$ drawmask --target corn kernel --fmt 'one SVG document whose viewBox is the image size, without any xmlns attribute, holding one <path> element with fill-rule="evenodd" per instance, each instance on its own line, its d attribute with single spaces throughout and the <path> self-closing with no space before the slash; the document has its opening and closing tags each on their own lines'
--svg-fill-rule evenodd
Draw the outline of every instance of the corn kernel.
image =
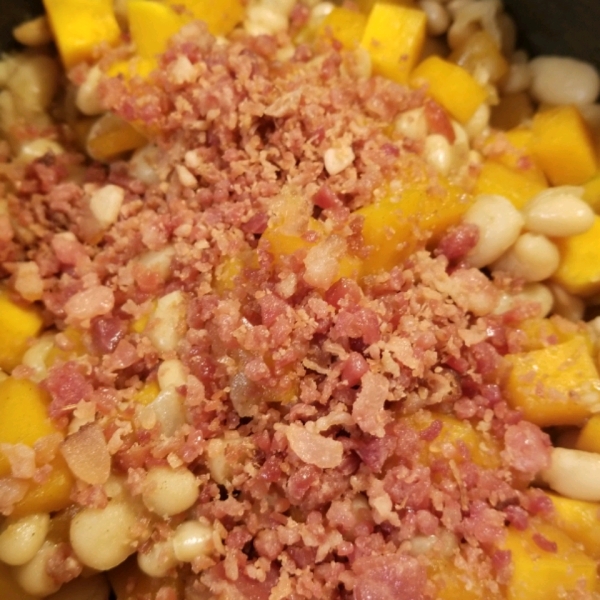
<svg viewBox="0 0 600 600">
<path fill-rule="evenodd" d="M 23 356 L 27 349 L 30 339 L 36 337 L 41 330 L 43 322 L 39 312 L 33 308 L 20 305 L 11 300 L 6 292 L 0 289 L 0 369 L 9 372 L 20 363 Z"/>
<path fill-rule="evenodd" d="M 44 0 L 44 4 L 63 63 L 68 68 L 82 61 L 92 58 L 97 47 L 103 43 L 114 46 L 120 39 L 120 30 L 114 13 L 112 0 Z"/>
<path fill-rule="evenodd" d="M 406 83 L 411 72 L 421 52 L 425 37 L 427 17 L 423 11 L 407 7 L 379 2 L 375 2 L 367 21 L 361 44 L 369 53 L 371 57 L 373 69 L 375 73 L 401 83 Z"/>
<path fill-rule="evenodd" d="M 579 235 L 556 239 L 555 241 L 560 251 L 561 259 L 559 267 L 553 276 L 554 280 L 570 293 L 579 296 L 587 297 L 600 293 L 600 248 L 598 241 L 600 234 L 600 217 L 596 217 L 593 226 L 586 232 Z"/>
<path fill-rule="evenodd" d="M 410 75 L 410 85 L 415 88 L 425 86 L 429 95 L 445 108 L 452 116 L 462 123 L 468 122 L 480 105 L 486 100 L 487 92 L 466 70 L 459 66 L 436 56 L 430 56 L 419 64 Z"/>
<path fill-rule="evenodd" d="M 584 336 L 574 336 L 570 341 L 537 350 L 505 356 L 508 364 L 512 367 L 505 386 L 505 391 L 508 403 L 514 408 L 521 410 L 525 419 L 543 427 L 554 425 L 578 425 L 600 407 L 600 377 L 589 351 L 588 343 Z"/>
<path fill-rule="evenodd" d="M 533 121 L 533 142 L 532 149 L 535 156 L 552 185 L 579 185 L 584 183 L 594 176 L 598 169 L 596 156 L 591 134 L 580 113 L 574 106 L 561 106 L 537 113 Z"/>
</svg>

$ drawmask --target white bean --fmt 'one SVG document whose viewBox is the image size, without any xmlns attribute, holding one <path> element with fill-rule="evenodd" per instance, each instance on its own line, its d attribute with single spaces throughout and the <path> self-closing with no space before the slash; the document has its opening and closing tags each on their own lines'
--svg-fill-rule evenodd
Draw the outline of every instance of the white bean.
<svg viewBox="0 0 600 600">
<path fill-rule="evenodd" d="M 159 150 L 154 144 L 148 144 L 134 152 L 128 163 L 129 176 L 138 179 L 147 185 L 151 185 L 156 184 L 160 181 L 160 177 L 158 169 L 158 158 Z"/>
<path fill-rule="evenodd" d="M 193 473 L 186 468 L 173 469 L 165 466 L 158 466 L 150 469 L 143 484 L 142 499 L 148 509 L 161 516 L 166 517 L 181 513 L 191 507 L 196 501 L 199 495 L 199 485 Z"/>
<path fill-rule="evenodd" d="M 52 32 L 46 16 L 41 16 L 36 18 L 26 21 L 13 29 L 13 36 L 17 41 L 26 46 L 39 46 L 50 43 L 53 39 Z"/>
<path fill-rule="evenodd" d="M 174 553 L 172 541 L 170 539 L 157 542 L 152 546 L 148 552 L 138 552 L 137 557 L 137 561 L 138 565 L 143 572 L 152 577 L 159 578 L 167 576 L 172 569 L 177 566 L 178 561 Z"/>
<path fill-rule="evenodd" d="M 486 266 L 494 262 L 517 240 L 524 222 L 521 213 L 513 206 L 511 202 L 502 196 L 485 194 L 479 196 L 464 216 L 464 222 L 476 225 L 479 229 L 479 239 L 474 248 L 468 253 L 466 258 L 469 265 L 478 268 Z"/>
<path fill-rule="evenodd" d="M 160 389 L 164 391 L 169 388 L 176 388 L 185 385 L 187 380 L 187 370 L 181 361 L 177 359 L 170 359 L 162 362 L 157 371 L 157 378 Z"/>
<path fill-rule="evenodd" d="M 30 162 L 46 155 L 47 154 L 59 155 L 64 153 L 64 148 L 59 143 L 47 138 L 39 138 L 34 140 L 26 142 L 21 145 L 19 155 L 18 157 L 20 161 L 26 162 Z"/>
<path fill-rule="evenodd" d="M 75 103 L 77 107 L 83 114 L 93 116 L 101 114 L 105 110 L 100 98 L 99 90 L 99 86 L 102 76 L 102 72 L 99 66 L 95 64 L 88 72 L 84 81 L 77 90 L 75 99 Z"/>
<path fill-rule="evenodd" d="M 176 558 L 182 562 L 191 562 L 196 556 L 208 556 L 213 551 L 214 547 L 212 536 L 214 531 L 209 525 L 198 521 L 186 521 L 178 526 L 173 536 L 173 547 Z"/>
<path fill-rule="evenodd" d="M 395 128 L 396 132 L 406 137 L 417 140 L 418 139 L 422 139 L 426 137 L 428 130 L 427 120 L 423 108 L 415 108 L 401 113 L 395 122 Z"/>
<path fill-rule="evenodd" d="M 104 229 L 108 228 L 117 221 L 125 195 L 125 191 L 122 187 L 112 184 L 107 184 L 95 191 L 91 196 L 89 202 L 90 209 L 94 217 L 100 226 Z"/>
<path fill-rule="evenodd" d="M 596 69 L 589 63 L 571 58 L 552 56 L 540 56 L 533 59 L 530 63 L 532 78 L 530 91 L 533 97 L 539 102 L 553 105 L 572 104 L 591 104 L 597 99 L 600 89 L 600 78 Z"/>
<path fill-rule="evenodd" d="M 509 71 L 501 85 L 502 90 L 504 94 L 514 94 L 526 91 L 529 87 L 531 83 L 532 77 L 531 69 L 528 60 L 527 55 L 523 52 L 519 51 L 514 54 L 512 61 L 509 67 Z"/>
<path fill-rule="evenodd" d="M 422 0 L 419 4 L 419 6 L 425 13 L 427 17 L 427 30 L 430 36 L 439 36 L 446 32 L 450 24 L 450 16 L 446 8 L 441 4 L 433 0 Z"/>
<path fill-rule="evenodd" d="M 541 479 L 553 490 L 568 498 L 597 502 L 600 502 L 600 454 L 565 448 L 553 448 L 551 455 L 551 465 L 541 473 Z"/>
<path fill-rule="evenodd" d="M 105 571 L 115 567 L 125 560 L 135 549 L 134 538 L 132 532 L 139 518 L 138 514 L 128 502 L 121 500 L 110 500 L 105 508 L 84 508 L 72 519 L 70 527 L 70 541 L 74 551 L 83 564 L 97 570 Z"/>
<path fill-rule="evenodd" d="M 558 285 L 553 283 L 549 283 L 549 288 L 553 295 L 554 299 L 553 311 L 554 313 L 572 321 L 577 321 L 582 319 L 585 311 L 585 304 L 583 300 L 576 296 L 569 294 L 565 289 Z"/>
<path fill-rule="evenodd" d="M 521 279 L 527 282 L 536 282 L 545 280 L 553 274 L 559 266 L 560 256 L 558 249 L 549 239 L 542 235 L 531 233 L 525 233 L 519 237 L 515 243 L 492 265 L 493 269 L 506 272 L 513 277 Z"/>
<path fill-rule="evenodd" d="M 330 148 L 325 151 L 323 159 L 325 168 L 330 175 L 335 175 L 340 173 L 353 164 L 355 157 L 352 147 L 348 145 L 349 146 L 345 146 L 334 148 Z"/>
<path fill-rule="evenodd" d="M 261 35 L 271 35 L 287 30 L 288 22 L 287 16 L 269 6 L 254 5 L 246 8 L 246 18 L 244 23 L 244 27 L 248 33 L 254 36 Z"/>
<path fill-rule="evenodd" d="M 186 298 L 183 292 L 177 290 L 165 295 L 158 299 L 155 309 L 148 322 L 145 333 L 150 339 L 156 349 L 160 352 L 169 352 L 175 350 L 185 331 L 186 305 Z"/>
<path fill-rule="evenodd" d="M 55 552 L 57 547 L 55 543 L 46 540 L 33 558 L 25 564 L 14 568 L 13 573 L 16 581 L 25 592 L 34 596 L 45 597 L 59 590 L 60 586 L 47 574 L 46 567 L 49 560 Z"/>
<path fill-rule="evenodd" d="M 46 600 L 108 600 L 110 593 L 110 588 L 106 577 L 102 574 L 97 574 L 89 577 L 81 576 L 67 583 L 57 592 L 46 598 Z"/>
<path fill-rule="evenodd" d="M 424 146 L 423 155 L 425 159 L 436 171 L 442 175 L 447 175 L 451 169 L 453 158 L 452 148 L 449 142 L 445 136 L 438 134 L 431 134 L 426 137 Z"/>
<path fill-rule="evenodd" d="M 160 424 L 163 435 L 170 436 L 174 435 L 185 423 L 185 413 L 183 408 L 181 395 L 173 388 L 162 390 L 156 397 L 146 408 L 152 410 L 155 418 Z"/>
<path fill-rule="evenodd" d="M 0 560 L 9 565 L 22 565 L 32 560 L 43 544 L 49 529 L 50 519 L 48 513 L 35 513 L 16 520 L 10 520 L 5 522 L 0 533 Z"/>
<path fill-rule="evenodd" d="M 539 311 L 535 316 L 541 318 L 545 317 L 551 312 L 554 302 L 553 295 L 548 286 L 540 283 L 531 283 L 524 286 L 521 292 L 515 293 L 503 293 L 493 314 L 501 314 L 525 303 L 536 303 L 539 307 Z"/>
<path fill-rule="evenodd" d="M 581 188 L 575 188 L 571 186 L 564 186 L 545 190 L 538 194 L 527 203 L 523 209 L 526 228 L 533 232 L 554 237 L 564 237 L 581 234 L 590 229 L 594 222 L 595 214 L 589 205 L 584 201 L 580 199 Z"/>
<path fill-rule="evenodd" d="M 18 56 L 16 63 L 16 67 L 8 80 L 8 87 L 15 99 L 18 111 L 22 114 L 40 113 L 46 110 L 50 104 L 58 88 L 59 68 L 55 60 L 47 56 L 38 54 L 31 56 Z"/>
<path fill-rule="evenodd" d="M 489 105 L 484 102 L 477 109 L 469 121 L 464 126 L 466 132 L 471 140 L 485 132 L 488 127 L 491 113 Z"/>
<path fill-rule="evenodd" d="M 139 256 L 136 260 L 137 263 L 147 270 L 152 271 L 153 275 L 158 276 L 162 282 L 165 282 L 169 277 L 171 273 L 171 266 L 172 260 L 175 254 L 175 249 L 171 246 L 166 247 L 156 251 L 149 251 Z"/>
</svg>

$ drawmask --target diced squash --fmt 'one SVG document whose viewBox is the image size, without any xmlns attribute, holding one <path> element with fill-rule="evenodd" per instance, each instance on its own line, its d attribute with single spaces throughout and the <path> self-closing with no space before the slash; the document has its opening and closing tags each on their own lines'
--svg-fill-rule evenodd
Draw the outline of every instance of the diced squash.
<svg viewBox="0 0 600 600">
<path fill-rule="evenodd" d="M 176 7 L 182 7 L 188 11 L 194 19 L 198 19 L 205 22 L 210 32 L 216 36 L 224 36 L 231 32 L 235 26 L 243 20 L 245 14 L 244 3 L 240 0 L 220 0 L 216 2 L 213 0 L 168 0 L 167 4 Z"/>
<path fill-rule="evenodd" d="M 151 381 L 145 383 L 141 389 L 134 395 L 133 400 L 138 403 L 144 405 L 148 405 L 154 400 L 160 392 L 159 384 L 155 381 Z"/>
<path fill-rule="evenodd" d="M 584 336 L 574 336 L 571 340 L 553 346 L 518 354 L 507 355 L 506 359 L 511 367 L 505 386 L 506 399 L 511 406 L 522 411 L 524 418 L 542 427 L 557 425 L 578 425 L 600 408 L 600 379 L 594 362 L 589 352 L 588 342 Z"/>
<path fill-rule="evenodd" d="M 17 517 L 39 512 L 53 512 L 61 510 L 65 508 L 71 504 L 70 494 L 74 483 L 74 478 L 62 456 L 58 455 L 50 464 L 52 470 L 46 480 L 40 484 L 33 483 L 23 499 L 16 503 L 12 514 Z"/>
<path fill-rule="evenodd" d="M 7 292 L 0 288 L 0 369 L 9 372 L 20 363 L 22 358 L 28 347 L 29 341 L 37 336 L 41 330 L 43 321 L 39 313 L 35 308 L 18 304 L 11 300 Z"/>
<path fill-rule="evenodd" d="M 591 452 L 600 453 L 600 414 L 591 416 L 581 430 L 576 440 L 576 449 Z"/>
<path fill-rule="evenodd" d="M 36 597 L 30 595 L 24 592 L 21 587 L 17 584 L 12 575 L 10 567 L 0 561 L 0 589 L 2 592 L 2 600 L 37 600 Z"/>
<path fill-rule="evenodd" d="M 559 267 L 553 276 L 554 281 L 560 284 L 569 292 L 576 295 L 587 297 L 600 293 L 600 243 L 600 217 L 596 217 L 593 226 L 586 232 L 580 235 L 561 238 L 555 240 L 560 252 L 560 262 Z"/>
<path fill-rule="evenodd" d="M 102 44 L 114 45 L 120 40 L 120 30 L 114 13 L 112 0 L 43 0 L 46 11 L 62 61 L 67 69 L 80 62 L 93 58 L 95 49 Z"/>
<path fill-rule="evenodd" d="M 473 572 L 457 565 L 455 556 L 434 556 L 431 561 L 431 565 L 428 571 L 428 578 L 436 587 L 435 600 L 480 600 L 484 598 L 488 600 L 500 600 L 502 596 L 500 591 L 494 593 L 487 589 L 484 582 L 473 576 Z"/>
<path fill-rule="evenodd" d="M 371 11 L 377 0 L 356 0 L 356 4 L 359 10 L 364 14 L 368 15 Z M 387 0 L 387 3 L 392 4 L 409 7 L 415 7 L 416 3 L 416 0 Z"/>
<path fill-rule="evenodd" d="M 302 250 L 306 251 L 316 244 L 321 238 L 323 231 L 322 223 L 311 217 L 308 221 L 305 232 L 288 222 L 281 223 L 276 220 L 271 220 L 267 228 L 263 233 L 261 237 L 261 246 L 267 247 L 277 263 L 282 257 L 291 255 Z"/>
<path fill-rule="evenodd" d="M 466 123 L 473 115 L 477 109 L 487 99 L 487 92 L 464 68 L 436 56 L 430 56 L 423 61 L 415 68 L 410 77 L 410 85 L 416 88 L 425 86 L 429 95 L 445 108 L 455 119 L 462 123 Z"/>
<path fill-rule="evenodd" d="M 427 17 L 423 11 L 398 5 L 376 2 L 370 12 L 362 39 L 361 44 L 369 53 L 371 58 L 373 71 L 378 74 L 400 83 L 407 83 L 409 75 L 420 55 L 425 37 Z"/>
<path fill-rule="evenodd" d="M 596 213 L 600 213 L 600 171 L 589 181 L 584 185 L 583 199 L 589 204 Z"/>
<path fill-rule="evenodd" d="M 529 95 L 522 91 L 521 93 L 509 94 L 502 96 L 498 104 L 492 107 L 490 119 L 490 124 L 495 128 L 503 130 L 509 130 L 520 125 L 525 121 L 531 118 L 534 113 L 534 108 L 533 103 Z"/>
<path fill-rule="evenodd" d="M 139 56 L 146 58 L 153 58 L 166 50 L 169 39 L 180 30 L 183 25 L 190 20 L 189 16 L 180 14 L 166 4 L 151 0 L 128 0 L 128 14 L 131 37 Z"/>
<path fill-rule="evenodd" d="M 139 148 L 143 146 L 147 143 L 147 138 L 131 124 L 116 116 L 111 114 L 105 114 L 93 125 L 88 134 L 86 147 L 89 155 L 96 160 L 103 162 L 109 161 L 114 159 L 125 152 L 131 151 Z"/>
<path fill-rule="evenodd" d="M 510 200 L 517 209 L 521 209 L 531 198 L 548 187 L 519 171 L 514 170 L 496 161 L 488 160 L 483 163 L 475 188 L 475 194 L 498 194 L 503 196 Z"/>
<path fill-rule="evenodd" d="M 419 244 L 429 240 L 435 240 L 452 225 L 457 223 L 471 204 L 472 198 L 451 184 L 441 181 L 439 185 L 431 187 L 419 182 L 400 193 L 390 195 L 375 203 L 362 208 L 356 212 L 364 218 L 362 234 L 364 243 L 369 250 L 369 256 L 364 262 L 363 274 L 372 274 L 382 270 L 389 270 L 403 261 Z"/>
<path fill-rule="evenodd" d="M 595 175 L 598 169 L 597 159 L 591 134 L 578 109 L 573 106 L 561 106 L 538 112 L 534 118 L 532 127 L 533 133 L 533 143 L 532 150 L 536 158 L 552 185 L 582 185 Z"/>
<path fill-rule="evenodd" d="M 512 564 L 512 574 L 506 589 L 506 600 L 559 600 L 566 597 L 568 592 L 583 591 L 591 592 L 596 586 L 596 562 L 581 550 L 571 538 L 557 527 L 550 524 L 531 520 L 527 530 L 521 532 L 509 526 L 503 547 L 511 552 Z"/>
<path fill-rule="evenodd" d="M 357 47 L 363 36 L 366 25 L 367 19 L 365 15 L 359 12 L 342 7 L 335 7 L 323 20 L 319 26 L 317 34 L 321 36 L 331 36 L 339 41 L 345 48 L 350 49 Z"/>
<path fill-rule="evenodd" d="M 9 377 L 0 383 L 0 443 L 15 444 L 20 443 L 30 447 L 42 437 L 58 432 L 56 428 L 48 416 L 47 411 L 49 400 L 48 394 L 36 384 L 28 380 Z M 10 473 L 10 465 L 4 454 L 0 450 L 0 477 Z"/>
<path fill-rule="evenodd" d="M 592 558 L 600 559 L 600 504 L 598 503 L 566 498 L 552 493 L 548 493 L 554 507 L 555 513 L 552 521 L 573 540 L 582 544 L 584 549 Z"/>
<path fill-rule="evenodd" d="M 526 336 L 526 340 L 522 351 L 528 351 L 541 349 L 571 340 L 575 337 L 583 337 L 591 355 L 593 351 L 593 345 L 591 340 L 586 331 L 585 325 L 568 320 L 556 315 L 549 318 L 531 318 L 521 322 L 518 327 Z"/>
<path fill-rule="evenodd" d="M 146 78 L 151 72 L 157 68 L 158 62 L 156 57 L 147 57 L 135 56 L 128 60 L 120 60 L 111 64 L 106 71 L 108 76 L 113 77 L 121 77 L 126 81 L 134 77 Z"/>
</svg>

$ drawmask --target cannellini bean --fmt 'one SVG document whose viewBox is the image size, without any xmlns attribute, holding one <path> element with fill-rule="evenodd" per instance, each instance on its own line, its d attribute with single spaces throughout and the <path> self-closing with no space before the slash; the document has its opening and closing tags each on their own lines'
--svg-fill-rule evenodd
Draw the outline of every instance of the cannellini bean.
<svg viewBox="0 0 600 600">
<path fill-rule="evenodd" d="M 99 86 L 102 76 L 102 72 L 99 66 L 95 64 L 88 72 L 84 81 L 77 90 L 75 98 L 75 103 L 77 107 L 83 114 L 93 116 L 101 114 L 105 110 L 100 98 L 99 90 Z"/>
<path fill-rule="evenodd" d="M 17 41 L 26 46 L 35 47 L 50 43 L 53 38 L 52 33 L 47 19 L 44 15 L 36 18 L 26 21 L 13 29 L 13 36 Z"/>
<path fill-rule="evenodd" d="M 122 187 L 112 184 L 107 184 L 94 192 L 91 196 L 89 202 L 90 209 L 94 217 L 101 227 L 105 229 L 109 227 L 117 221 L 125 195 L 125 191 Z"/>
<path fill-rule="evenodd" d="M 14 284 L 15 289 L 22 297 L 30 302 L 38 301 L 42 298 L 44 287 L 38 264 L 32 261 L 18 263 L 16 268 Z"/>
<path fill-rule="evenodd" d="M 330 175 L 335 175 L 340 173 L 350 166 L 351 166 L 355 158 L 355 156 L 351 146 L 343 146 L 336 148 L 330 148 L 325 151 L 323 157 L 325 168 Z"/>
<path fill-rule="evenodd" d="M 149 470 L 143 485 L 142 500 L 147 508 L 157 514 L 164 517 L 171 516 L 182 512 L 193 506 L 199 495 L 199 486 L 194 474 L 186 468 L 173 469 L 165 466 L 157 466 Z"/>
<path fill-rule="evenodd" d="M 174 388 L 169 388 L 160 392 L 158 395 L 146 408 L 151 409 L 157 422 L 160 424 L 162 433 L 166 436 L 173 436 L 185 423 L 185 415 L 180 394 Z M 150 415 L 146 416 L 151 419 Z"/>
<path fill-rule="evenodd" d="M 110 588 L 106 577 L 102 574 L 97 574 L 89 577 L 81 576 L 67 583 L 57 592 L 48 597 L 47 600 L 108 600 L 110 595 Z"/>
<path fill-rule="evenodd" d="M 501 83 L 501 89 L 506 94 L 513 94 L 525 91 L 528 89 L 531 83 L 532 75 L 527 55 L 522 51 L 518 51 L 513 55 L 511 63 L 509 67 L 509 72 Z"/>
<path fill-rule="evenodd" d="M 169 352 L 175 350 L 181 338 L 185 332 L 186 304 L 186 298 L 182 291 L 174 291 L 158 299 L 155 309 L 148 322 L 145 332 L 155 347 L 160 352 Z"/>
<path fill-rule="evenodd" d="M 177 359 L 170 359 L 162 362 L 157 371 L 157 377 L 160 389 L 165 390 L 169 388 L 176 388 L 185 385 L 187 380 L 187 372 L 185 367 L 181 361 Z"/>
<path fill-rule="evenodd" d="M 510 293 L 503 293 L 493 314 L 502 314 L 524 303 L 537 303 L 539 306 L 539 311 L 536 316 L 540 318 L 546 317 L 552 310 L 554 302 L 554 298 L 548 286 L 540 283 L 531 283 L 524 286 L 520 292 L 514 294 Z"/>
<path fill-rule="evenodd" d="M 464 216 L 464 222 L 476 225 L 479 229 L 479 239 L 474 248 L 468 253 L 466 260 L 470 266 L 481 268 L 494 262 L 517 240 L 524 222 L 522 215 L 511 202 L 502 196 L 485 194 L 479 196 Z"/>
<path fill-rule="evenodd" d="M 18 109 L 21 114 L 39 113 L 45 111 L 50 104 L 58 88 L 59 78 L 59 67 L 55 60 L 45 55 L 38 54 L 30 56 L 22 56 L 17 59 L 14 70 L 8 80 L 8 88 L 13 95 Z"/>
<path fill-rule="evenodd" d="M 244 23 L 244 27 L 248 33 L 254 36 L 261 35 L 272 35 L 286 30 L 288 23 L 288 17 L 269 6 L 255 5 L 247 8 L 246 13 L 246 18 Z"/>
<path fill-rule="evenodd" d="M 600 501 L 600 454 L 565 448 L 552 448 L 551 465 L 541 473 L 541 479 L 553 490 L 568 498 L 598 502 Z"/>
<path fill-rule="evenodd" d="M 70 527 L 70 542 L 76 555 L 83 564 L 97 570 L 105 571 L 115 567 L 125 560 L 135 549 L 135 542 L 132 532 L 139 518 L 138 512 L 127 501 L 121 500 L 110 500 L 105 508 L 84 508 L 72 519 Z"/>
<path fill-rule="evenodd" d="M 30 162 L 46 155 L 47 154 L 59 155 L 64 153 L 64 148 L 58 143 L 53 140 L 45 138 L 40 138 L 24 143 L 20 146 L 20 151 L 18 157 L 20 161 L 26 162 Z"/>
<path fill-rule="evenodd" d="M 50 559 L 55 553 L 57 546 L 54 542 L 45 541 L 41 547 L 32 559 L 23 565 L 14 568 L 13 572 L 15 580 L 25 592 L 34 596 L 45 597 L 59 590 L 60 586 L 47 573 L 46 567 Z"/>
<path fill-rule="evenodd" d="M 214 547 L 212 536 L 214 531 L 209 525 L 198 521 L 186 521 L 178 526 L 173 536 L 173 547 L 176 559 L 182 562 L 191 562 L 196 556 L 208 556 L 213 551 Z"/>
<path fill-rule="evenodd" d="M 491 113 L 489 105 L 485 102 L 480 105 L 471 118 L 465 125 L 464 128 L 470 140 L 485 132 L 488 127 Z"/>
<path fill-rule="evenodd" d="M 157 542 L 152 546 L 148 552 L 138 552 L 137 557 L 137 563 L 141 570 L 149 576 L 158 578 L 166 576 L 173 568 L 177 566 L 178 560 L 175 556 L 172 539 Z"/>
<path fill-rule="evenodd" d="M 554 313 L 572 321 L 577 321 L 582 319 L 585 311 L 585 304 L 582 299 L 569 293 L 560 286 L 550 282 L 549 288 L 553 295 L 554 299 L 553 311 Z"/>
<path fill-rule="evenodd" d="M 525 233 L 518 238 L 514 245 L 510 248 L 492 265 L 493 269 L 505 272 L 516 278 L 522 279 L 527 282 L 533 282 L 542 281 L 550 277 L 559 266 L 560 256 L 558 249 L 549 239 L 542 235 L 530 233 Z"/>
<path fill-rule="evenodd" d="M 158 276 L 163 283 L 168 279 L 171 272 L 171 266 L 172 260 L 175 254 L 175 250 L 172 246 L 168 246 L 160 250 L 147 252 L 141 255 L 136 261 L 140 266 Z"/>
<path fill-rule="evenodd" d="M 395 128 L 396 132 L 406 137 L 413 139 L 421 139 L 425 138 L 428 132 L 428 125 L 423 108 L 415 108 L 401 113 L 395 122 Z"/>
<path fill-rule="evenodd" d="M 431 134 L 426 137 L 424 146 L 423 155 L 425 159 L 436 171 L 442 175 L 447 175 L 451 168 L 453 160 L 452 148 L 446 137 L 439 134 Z"/>
<path fill-rule="evenodd" d="M 128 163 L 128 168 L 130 176 L 138 179 L 147 185 L 151 185 L 159 183 L 160 177 L 157 166 L 159 150 L 154 144 L 149 144 L 135 151 Z"/>
<path fill-rule="evenodd" d="M 553 105 L 570 104 L 591 104 L 597 99 L 600 89 L 600 78 L 596 69 L 589 63 L 572 58 L 553 56 L 540 56 L 533 59 L 530 63 L 532 78 L 530 91 L 535 100 L 540 102 Z"/>
<path fill-rule="evenodd" d="M 9 565 L 22 565 L 32 560 L 43 544 L 47 535 L 50 523 L 50 516 L 46 513 L 35 513 L 16 520 L 10 520 L 5 522 L 0 532 L 0 560 Z"/>
<path fill-rule="evenodd" d="M 332 12 L 336 5 L 331 2 L 319 2 L 312 7 L 310 15 L 310 24 L 317 24 L 321 22 L 324 18 Z"/>
<path fill-rule="evenodd" d="M 589 205 L 579 198 L 582 189 L 570 186 L 560 186 L 562 187 L 551 188 L 538 194 L 527 203 L 523 209 L 526 228 L 533 232 L 554 237 L 564 237 L 581 234 L 590 229 L 594 222 L 595 214 Z"/>
<path fill-rule="evenodd" d="M 427 30 L 430 36 L 435 36 L 441 35 L 446 32 L 450 24 L 450 16 L 446 8 L 441 4 L 433 0 L 422 0 L 419 4 L 419 6 L 425 13 L 427 17 Z"/>
</svg>

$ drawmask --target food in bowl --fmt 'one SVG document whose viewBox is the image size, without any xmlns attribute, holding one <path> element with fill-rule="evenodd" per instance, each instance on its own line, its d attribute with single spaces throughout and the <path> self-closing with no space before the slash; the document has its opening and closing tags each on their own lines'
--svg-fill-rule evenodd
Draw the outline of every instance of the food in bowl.
<svg viewBox="0 0 600 600">
<path fill-rule="evenodd" d="M 130 0 L 126 3 L 46 0 L 46 17 L 21 25 L 14 34 L 30 48 L 0 62 L 3 194 L 0 203 L 0 510 L 0 584 L 15 597 L 153 599 L 259 599 L 594 598 L 600 550 L 598 321 L 582 319 L 593 310 L 600 290 L 598 143 L 598 73 L 587 63 L 554 57 L 529 58 L 515 48 L 513 23 L 496 0 L 406 3 L 227 2 Z"/>
</svg>

